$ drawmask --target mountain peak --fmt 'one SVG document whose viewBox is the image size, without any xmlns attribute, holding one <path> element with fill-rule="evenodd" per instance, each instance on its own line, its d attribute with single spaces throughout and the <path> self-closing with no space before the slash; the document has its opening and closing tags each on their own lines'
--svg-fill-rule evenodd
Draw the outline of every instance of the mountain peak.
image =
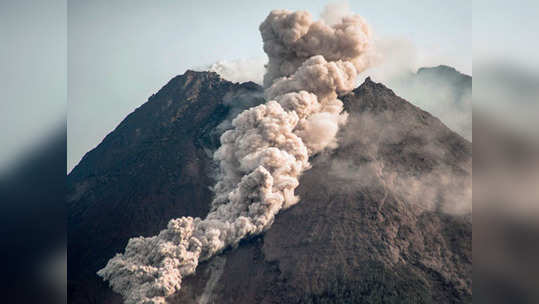
<svg viewBox="0 0 539 304">
<path fill-rule="evenodd" d="M 173 83 L 184 82 L 184 87 L 192 83 L 196 83 L 200 84 L 207 81 L 216 82 L 224 81 L 217 73 L 208 71 L 196 71 L 188 69 L 184 74 L 178 75 L 169 81 L 169 84 Z"/>
<path fill-rule="evenodd" d="M 395 93 L 389 88 L 384 85 L 384 84 L 373 81 L 370 76 L 368 76 L 361 85 L 356 88 L 352 91 L 352 94 L 357 95 L 369 94 L 371 95 L 375 94 L 376 95 L 384 94 L 392 96 L 395 96 Z"/>
<path fill-rule="evenodd" d="M 187 69 L 184 74 L 178 76 L 191 77 L 205 77 L 218 78 L 222 78 L 216 72 L 210 71 L 197 71 L 189 69 Z"/>
</svg>

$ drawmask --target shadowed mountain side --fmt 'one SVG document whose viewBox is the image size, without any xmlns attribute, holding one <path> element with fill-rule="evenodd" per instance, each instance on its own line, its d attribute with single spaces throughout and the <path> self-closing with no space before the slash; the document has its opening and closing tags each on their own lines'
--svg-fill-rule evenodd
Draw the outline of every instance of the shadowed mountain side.
<svg viewBox="0 0 539 304">
<path fill-rule="evenodd" d="M 400 98 L 384 86 L 367 79 L 360 87 L 342 98 L 349 115 L 348 123 L 339 134 L 339 148 L 314 156 L 313 168 L 305 172 L 296 193 L 301 197 L 300 203 L 278 215 L 273 225 L 264 235 L 245 240 L 240 245 L 200 265 L 195 275 L 185 278 L 182 289 L 169 299 L 169 303 L 471 303 L 471 204 L 468 200 L 471 193 L 471 144 L 447 128 L 436 118 Z M 253 83 L 235 84 L 219 79 L 215 73 L 189 72 L 173 79 L 144 105 L 131 114 L 95 149 L 88 153 L 68 177 L 69 195 L 69 245 L 68 257 L 69 303 L 121 303 L 120 297 L 110 291 L 95 273 L 116 253 L 122 251 L 129 237 L 141 235 L 149 236 L 164 228 L 169 219 L 185 215 L 205 217 L 212 197 L 209 187 L 213 185 L 211 153 L 218 146 L 218 136 L 229 124 L 230 118 L 240 110 L 260 101 L 261 88 Z"/>
</svg>

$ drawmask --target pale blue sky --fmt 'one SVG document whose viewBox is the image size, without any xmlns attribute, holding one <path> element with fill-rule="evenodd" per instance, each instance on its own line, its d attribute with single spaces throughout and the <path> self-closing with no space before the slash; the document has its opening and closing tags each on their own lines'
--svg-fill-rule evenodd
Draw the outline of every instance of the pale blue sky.
<svg viewBox="0 0 539 304">
<path fill-rule="evenodd" d="M 272 9 L 308 10 L 317 18 L 328 1 L 317 0 L 290 1 L 152 1 L 132 0 L 98 1 L 73 0 L 68 4 L 68 169 L 72 168 L 86 152 L 94 147 L 128 114 L 142 104 L 171 78 L 190 68 L 199 68 L 223 59 L 258 58 L 264 56 L 258 26 Z M 405 39 L 413 43 L 421 53 L 440 60 L 439 64 L 449 64 L 466 73 L 471 73 L 471 1 L 442 2 L 438 1 L 382 1 L 349 1 L 352 11 L 361 15 L 370 23 L 377 36 Z"/>
<path fill-rule="evenodd" d="M 67 79 L 66 73 L 67 67 L 66 57 L 67 53 L 66 21 L 67 15 L 66 4 L 64 0 L 0 0 L 0 128 L 2 132 L 0 139 L 0 176 L 22 158 L 42 144 L 65 123 Z"/>
</svg>

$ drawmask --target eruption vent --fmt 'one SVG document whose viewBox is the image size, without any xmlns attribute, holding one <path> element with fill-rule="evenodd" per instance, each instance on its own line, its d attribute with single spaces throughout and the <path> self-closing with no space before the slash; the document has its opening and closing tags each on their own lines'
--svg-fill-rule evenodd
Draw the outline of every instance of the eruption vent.
<svg viewBox="0 0 539 304">
<path fill-rule="evenodd" d="M 210 212 L 205 219 L 186 217 L 171 220 L 166 228 L 156 236 L 146 238 L 140 237 L 130 239 L 124 253 L 115 255 L 98 274 L 110 283 L 113 290 L 123 295 L 126 303 L 165 303 L 165 299 L 180 289 L 183 277 L 194 273 L 199 262 L 210 258 L 228 247 L 237 245 L 243 238 L 261 233 L 271 226 L 277 213 L 297 203 L 299 198 L 294 195 L 295 188 L 299 185 L 298 178 L 309 166 L 309 156 L 336 144 L 335 137 L 340 125 L 344 124 L 347 116 L 337 95 L 351 91 L 354 87 L 357 75 L 365 68 L 370 39 L 370 29 L 360 16 L 343 17 L 339 23 L 328 25 L 321 21 L 314 21 L 308 12 L 273 11 L 260 26 L 265 51 L 270 59 L 264 80 L 266 103 L 244 111 L 233 120 L 233 128 L 221 135 L 221 146 L 213 156 L 220 166 L 220 173 L 214 189 L 216 195 Z"/>
</svg>

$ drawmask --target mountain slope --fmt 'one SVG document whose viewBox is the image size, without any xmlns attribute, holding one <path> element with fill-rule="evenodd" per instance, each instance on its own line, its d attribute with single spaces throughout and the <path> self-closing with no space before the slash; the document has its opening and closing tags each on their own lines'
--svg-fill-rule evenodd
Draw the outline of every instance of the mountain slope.
<svg viewBox="0 0 539 304">
<path fill-rule="evenodd" d="M 274 224 L 265 234 L 242 242 L 238 248 L 229 250 L 200 266 L 196 275 L 186 278 L 181 291 L 168 300 L 172 303 L 471 303 L 471 223 L 467 192 L 471 181 L 471 144 L 430 115 L 397 96 L 384 86 L 367 79 L 360 87 L 342 98 L 350 119 L 339 135 L 339 148 L 313 157 L 313 167 L 302 176 L 297 193 L 301 198 L 300 203 L 278 215 Z M 69 303 L 120 303 L 119 297 L 108 290 L 95 274 L 113 254 L 122 250 L 130 236 L 152 235 L 164 227 L 169 219 L 183 215 L 204 216 L 211 200 L 212 170 L 211 151 L 217 147 L 219 133 L 225 129 L 230 118 L 242 108 L 260 102 L 261 88 L 252 83 L 234 84 L 222 80 L 214 73 L 189 72 L 173 79 L 144 105 L 126 118 L 97 148 L 87 154 L 69 176 Z"/>
</svg>

